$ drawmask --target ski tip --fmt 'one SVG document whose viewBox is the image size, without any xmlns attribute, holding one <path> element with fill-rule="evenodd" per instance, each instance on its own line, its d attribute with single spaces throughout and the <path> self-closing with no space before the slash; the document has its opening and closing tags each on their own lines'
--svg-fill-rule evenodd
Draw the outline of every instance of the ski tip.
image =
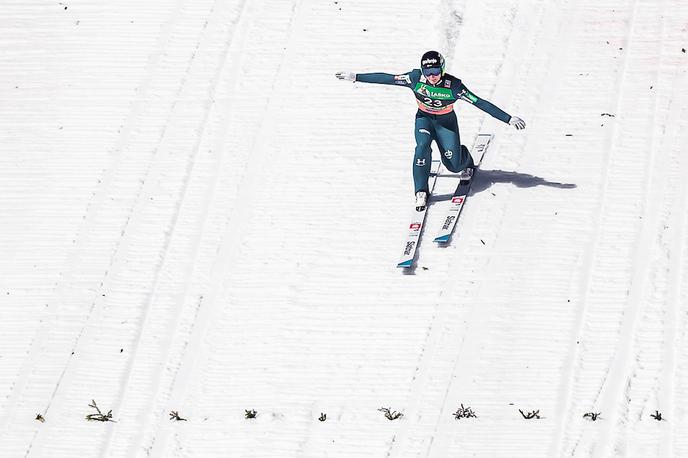
<svg viewBox="0 0 688 458">
<path fill-rule="evenodd" d="M 408 268 L 412 266 L 413 262 L 412 258 L 411 260 L 404 261 L 397 264 L 397 267 L 400 268 Z"/>
<path fill-rule="evenodd" d="M 444 236 L 440 236 L 435 238 L 433 241 L 437 243 L 441 244 L 449 242 L 450 235 L 445 235 Z"/>
</svg>

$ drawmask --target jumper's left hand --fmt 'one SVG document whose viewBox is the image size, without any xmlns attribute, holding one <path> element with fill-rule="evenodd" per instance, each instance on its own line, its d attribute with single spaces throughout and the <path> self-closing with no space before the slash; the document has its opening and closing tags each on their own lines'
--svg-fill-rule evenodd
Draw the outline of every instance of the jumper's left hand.
<svg viewBox="0 0 688 458">
<path fill-rule="evenodd" d="M 525 129 L 526 125 L 525 121 L 518 117 L 514 116 L 512 116 L 509 121 L 509 125 L 513 126 L 514 127 L 518 130 L 520 130 Z"/>
</svg>

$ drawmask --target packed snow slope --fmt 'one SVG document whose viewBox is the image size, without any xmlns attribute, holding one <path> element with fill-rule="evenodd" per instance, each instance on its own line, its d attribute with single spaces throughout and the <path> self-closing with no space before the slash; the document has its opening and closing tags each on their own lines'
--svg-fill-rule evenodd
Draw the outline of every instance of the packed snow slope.
<svg viewBox="0 0 688 458">
<path fill-rule="evenodd" d="M 429 457 L 688 456 L 688 54 L 688 4 L 685 0 L 477 1 L 150 0 L 37 2 L 6 0 L 0 38 L 0 457 Z M 458 107 L 462 139 L 470 147 L 479 131 L 496 134 L 448 249 L 431 244 L 455 180 L 441 176 L 415 270 L 405 273 L 395 267 L 412 207 L 413 97 L 406 89 L 337 81 L 335 71 L 409 71 L 428 48 L 444 52 L 449 67 L 471 90 L 529 123 L 520 133 L 465 104 Z M 86 421 L 92 399 L 110 421 Z M 478 418 L 453 418 L 461 404 L 473 410 Z M 404 414 L 395 421 L 385 419 L 382 406 Z M 540 418 L 524 419 L 519 411 L 537 411 Z M 187 421 L 171 421 L 172 410 Z"/>
</svg>

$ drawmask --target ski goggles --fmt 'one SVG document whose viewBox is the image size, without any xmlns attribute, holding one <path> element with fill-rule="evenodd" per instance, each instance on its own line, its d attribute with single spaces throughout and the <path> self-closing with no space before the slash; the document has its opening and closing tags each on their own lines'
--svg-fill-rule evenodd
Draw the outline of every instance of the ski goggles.
<svg viewBox="0 0 688 458">
<path fill-rule="evenodd" d="M 429 76 L 437 76 L 441 74 L 443 70 L 439 67 L 432 67 L 430 68 L 424 68 L 423 67 L 422 72 L 426 77 Z"/>
</svg>

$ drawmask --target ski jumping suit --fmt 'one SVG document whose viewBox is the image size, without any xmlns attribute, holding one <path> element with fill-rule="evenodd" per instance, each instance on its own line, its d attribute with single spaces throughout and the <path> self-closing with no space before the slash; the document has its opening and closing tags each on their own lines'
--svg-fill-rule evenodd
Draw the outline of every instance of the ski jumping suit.
<svg viewBox="0 0 688 458">
<path fill-rule="evenodd" d="M 428 191 L 428 182 L 431 166 L 431 142 L 435 140 L 441 153 L 441 159 L 445 167 L 450 171 L 456 173 L 467 167 L 473 167 L 473 160 L 467 148 L 461 144 L 457 118 L 453 108 L 454 102 L 459 99 L 466 101 L 505 123 L 509 122 L 511 116 L 493 104 L 478 97 L 468 90 L 461 80 L 449 74 L 444 74 L 436 85 L 429 84 L 419 68 L 406 73 L 397 75 L 382 73 L 369 73 L 357 74 L 355 81 L 370 83 L 404 86 L 413 90 L 419 108 L 415 117 L 415 136 L 416 144 L 413 171 L 415 191 Z"/>
</svg>

